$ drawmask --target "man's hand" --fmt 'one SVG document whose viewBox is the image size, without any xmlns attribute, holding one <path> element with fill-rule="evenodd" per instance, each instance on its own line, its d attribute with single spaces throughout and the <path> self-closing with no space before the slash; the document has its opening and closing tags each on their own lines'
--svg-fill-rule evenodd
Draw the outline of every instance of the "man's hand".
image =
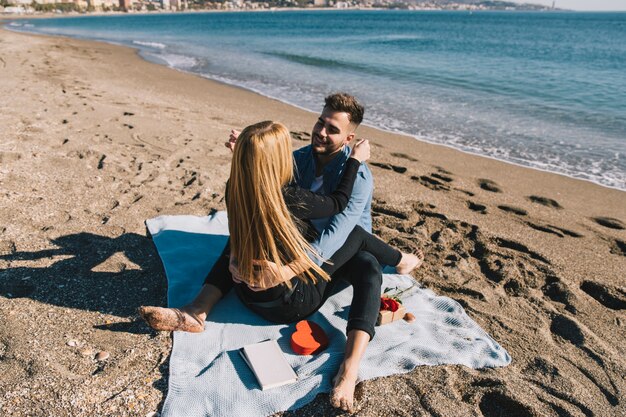
<svg viewBox="0 0 626 417">
<path fill-rule="evenodd" d="M 370 145 L 368 139 L 359 139 L 355 143 L 350 156 L 356 159 L 362 163 L 370 158 Z"/>
<path fill-rule="evenodd" d="M 230 135 L 229 134 L 229 139 L 226 143 L 225 141 L 225 146 L 231 150 L 231 152 L 234 152 L 234 147 L 235 149 L 236 142 L 240 133 L 240 131 L 232 129 Z"/>
</svg>

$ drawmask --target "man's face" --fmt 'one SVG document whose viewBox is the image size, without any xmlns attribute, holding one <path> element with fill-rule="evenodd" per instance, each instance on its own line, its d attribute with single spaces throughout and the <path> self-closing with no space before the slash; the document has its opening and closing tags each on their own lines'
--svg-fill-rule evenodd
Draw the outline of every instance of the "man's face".
<svg viewBox="0 0 626 417">
<path fill-rule="evenodd" d="M 350 142 L 354 136 L 354 126 L 349 119 L 348 113 L 342 112 L 338 112 L 326 107 L 322 112 L 312 131 L 312 139 L 311 143 L 313 153 L 319 155 L 331 155 L 339 151 L 342 147 Z"/>
</svg>

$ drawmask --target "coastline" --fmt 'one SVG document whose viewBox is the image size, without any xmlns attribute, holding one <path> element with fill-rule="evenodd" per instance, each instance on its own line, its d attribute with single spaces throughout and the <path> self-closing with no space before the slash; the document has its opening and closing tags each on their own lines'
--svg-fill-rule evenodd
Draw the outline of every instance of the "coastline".
<svg viewBox="0 0 626 417">
<path fill-rule="evenodd" d="M 363 125 L 388 134 L 410 137 L 418 141 L 434 145 L 447 147 L 467 154 L 486 158 L 516 166 L 558 175 L 573 179 L 585 181 L 610 189 L 626 192 L 626 190 L 614 185 L 610 185 L 601 181 L 613 182 L 618 181 L 610 177 L 596 178 L 592 175 L 585 176 L 584 172 L 568 173 L 568 169 L 558 165 L 553 165 L 547 162 L 540 163 L 538 162 L 532 163 L 526 160 L 508 160 L 502 157 L 494 156 L 470 149 L 464 149 L 463 145 L 457 145 L 443 143 L 425 136 L 413 134 L 407 131 L 397 130 L 388 130 L 383 127 L 370 124 L 366 120 Z M 154 53 L 140 46 L 150 46 L 141 42 L 120 42 L 101 40 L 94 40 L 77 36 L 55 35 L 50 35 L 33 31 L 22 31 L 10 28 L 6 23 L 2 29 L 15 32 L 44 36 L 58 36 L 63 38 L 99 42 L 117 46 L 135 48 L 139 57 L 149 62 L 167 67 L 174 70 L 198 76 L 219 83 L 243 89 L 270 99 L 279 101 L 302 110 L 315 113 L 315 110 L 301 106 L 289 101 L 238 83 L 225 80 L 208 73 L 197 73 L 181 68 L 176 68 L 157 56 L 149 57 Z M 310 9 L 281 8 L 280 11 L 301 10 L 299 11 L 335 10 L 326 8 Z M 197 13 L 230 12 L 226 10 L 198 10 L 200 11 L 180 12 L 191 14 Z M 138 12 L 127 15 L 142 14 L 150 14 L 150 12 Z M 273 11 L 271 10 L 253 10 L 249 12 L 262 11 Z M 186 57 L 196 61 L 197 57 Z M 175 14 L 172 12 L 162 12 L 164 13 Z M 7 22 L 14 19 L 5 19 Z M 0 23 L 4 18 L 0 17 Z M 120 12 L 115 14 L 125 14 Z M 101 13 L 96 15 L 106 15 Z"/>
<path fill-rule="evenodd" d="M 16 393 L 20 385 L 54 379 L 51 387 L 16 405 L 13 394 L 0 399 L 0 410 L 14 408 L 16 415 L 35 412 L 56 396 L 79 390 L 79 407 L 62 400 L 48 412 L 111 415 L 133 403 L 132 416 L 157 410 L 165 395 L 169 335 L 153 336 L 133 317 L 138 304 L 164 304 L 165 280 L 151 243 L 144 238 L 143 220 L 161 214 L 205 214 L 213 209 L 223 209 L 223 186 L 228 175 L 230 155 L 222 145 L 230 130 L 264 119 L 282 120 L 296 134 L 295 146 L 304 145 L 316 114 L 244 89 L 146 61 L 133 48 L 70 38 L 28 34 L 1 29 L 0 54 L 5 62 L 0 90 L 13 104 L 2 117 L 1 135 L 7 138 L 0 150 L 0 181 L 6 191 L 0 212 L 6 222 L 0 230 L 1 268 L 0 342 L 7 347 L 5 393 Z M 423 408 L 424 397 L 437 412 L 470 415 L 479 410 L 487 392 L 498 392 L 502 408 L 510 402 L 541 416 L 553 409 L 537 398 L 545 398 L 574 415 L 581 410 L 570 396 L 598 415 L 615 415 L 623 405 L 624 381 L 618 376 L 625 368 L 624 302 L 620 277 L 626 265 L 626 231 L 604 226 L 593 218 L 612 218 L 626 223 L 626 193 L 576 178 L 520 166 L 362 125 L 358 133 L 373 143 L 371 168 L 375 178 L 374 213 L 375 230 L 383 239 L 405 247 L 425 247 L 427 265 L 414 275 L 424 285 L 463 304 L 469 314 L 511 353 L 515 363 L 508 368 L 476 371 L 454 366 L 419 368 L 407 376 L 364 382 L 361 404 L 368 415 Z M 105 258 L 80 252 L 80 247 L 69 245 L 70 251 L 54 253 L 68 238 L 86 233 L 115 243 Z M 103 365 L 65 345 L 73 337 L 94 348 L 111 352 L 111 360 Z M 7 280 L 21 282 L 26 275 L 35 288 L 25 297 L 7 297 Z M 535 384 L 553 378 L 567 385 L 561 399 Z M 85 283 L 76 282 L 64 257 L 70 254 L 90 267 L 78 270 Z M 475 245 L 471 257 L 449 261 L 457 245 Z M 107 296 L 107 304 L 83 287 L 103 279 L 110 281 L 98 289 Z M 132 257 L 124 245 L 135 240 L 142 251 Z M 320 397 L 297 416 L 326 405 Z M 583 365 L 591 380 L 569 365 L 569 360 Z M 150 376 L 149 385 L 138 377 L 124 377 L 123 372 Z M 87 307 L 76 298 L 83 290 L 92 305 Z M 587 350 L 603 358 L 603 367 L 590 359 Z M 36 324 L 29 320 L 29 313 L 42 317 Z M 482 246 L 486 254 L 482 259 L 475 249 Z M 530 196 L 543 197 L 542 202 L 529 201 Z M 497 269 L 497 261 L 505 263 L 504 272 Z M 33 335 L 39 346 L 34 348 L 29 343 Z M 120 323 L 116 332 L 107 322 Z M 482 387 L 482 380 L 498 381 Z M 32 373 L 24 366 L 34 362 Z M 550 365 L 560 371 L 550 375 Z"/>
</svg>

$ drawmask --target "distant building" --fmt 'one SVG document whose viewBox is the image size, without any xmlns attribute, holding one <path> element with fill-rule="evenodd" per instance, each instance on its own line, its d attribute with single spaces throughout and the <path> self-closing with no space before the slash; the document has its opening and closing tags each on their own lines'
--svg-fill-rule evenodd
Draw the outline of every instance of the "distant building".
<svg viewBox="0 0 626 417">
<path fill-rule="evenodd" d="M 188 7 L 187 0 L 170 0 L 170 8 L 173 10 L 184 10 L 188 9 Z"/>
<path fill-rule="evenodd" d="M 25 11 L 24 7 L 20 6 L 8 6 L 4 8 L 3 13 L 10 14 L 23 14 L 26 12 Z"/>
<path fill-rule="evenodd" d="M 314 0 L 314 6 L 319 7 L 326 7 L 327 5 L 327 0 Z"/>
<path fill-rule="evenodd" d="M 88 6 L 93 9 L 98 11 L 105 10 L 110 10 L 119 7 L 120 3 L 119 0 L 87 0 Z"/>
<path fill-rule="evenodd" d="M 160 0 L 160 4 L 162 9 L 167 10 L 171 9 L 170 8 L 170 0 Z"/>
<path fill-rule="evenodd" d="M 132 9 L 132 5 L 133 1 L 131 0 L 119 0 L 119 8 L 122 10 L 127 11 Z"/>
</svg>

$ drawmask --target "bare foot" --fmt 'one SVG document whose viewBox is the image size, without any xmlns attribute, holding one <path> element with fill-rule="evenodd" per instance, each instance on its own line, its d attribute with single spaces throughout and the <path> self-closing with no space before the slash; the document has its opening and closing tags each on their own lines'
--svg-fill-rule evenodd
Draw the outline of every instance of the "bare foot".
<svg viewBox="0 0 626 417">
<path fill-rule="evenodd" d="M 200 314 L 196 314 L 190 311 L 186 311 L 185 309 L 167 308 L 148 306 L 141 306 L 138 311 L 142 318 L 155 330 L 168 331 L 182 331 L 194 333 L 201 333 L 204 329 L 204 320 L 206 315 Z"/>
<path fill-rule="evenodd" d="M 335 378 L 333 379 L 334 387 L 330 395 L 330 402 L 333 407 L 352 413 L 354 412 L 354 393 L 357 380 L 357 375 L 350 375 L 343 370 L 344 368 L 343 363 Z"/>
<path fill-rule="evenodd" d="M 420 266 L 423 262 L 424 256 L 422 251 L 419 248 L 414 254 L 402 253 L 402 257 L 400 263 L 396 267 L 396 272 L 401 275 L 409 273 Z"/>
</svg>

